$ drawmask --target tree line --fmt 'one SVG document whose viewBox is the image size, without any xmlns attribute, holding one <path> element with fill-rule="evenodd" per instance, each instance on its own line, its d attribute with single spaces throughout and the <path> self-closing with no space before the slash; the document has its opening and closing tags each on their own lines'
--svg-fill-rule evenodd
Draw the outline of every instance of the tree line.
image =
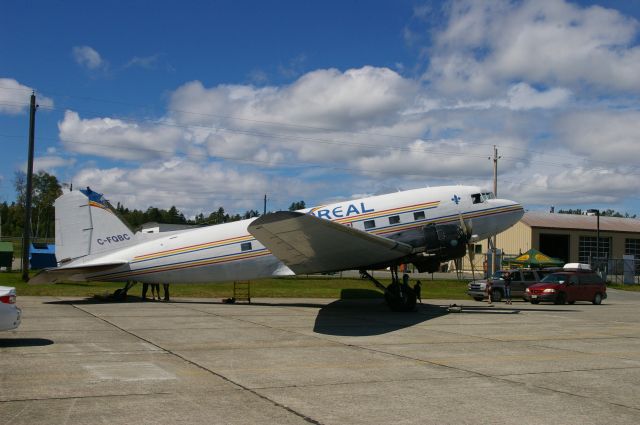
<svg viewBox="0 0 640 425">
<path fill-rule="evenodd" d="M 174 206 L 164 209 L 151 206 L 145 210 L 130 209 L 118 202 L 114 208 L 119 217 L 136 231 L 145 223 L 154 222 L 166 224 L 209 225 L 225 223 L 260 216 L 259 211 L 251 209 L 241 214 L 229 214 L 222 206 L 209 214 L 200 213 L 193 218 L 188 218 Z M 32 238 L 55 238 L 55 217 L 54 202 L 56 198 L 62 195 L 62 187 L 57 178 L 44 171 L 40 171 L 33 176 L 32 208 Z M 16 192 L 16 201 L 9 203 L 5 202 L 0 203 L 1 233 L 2 237 L 22 237 L 24 228 L 26 195 L 26 175 L 22 172 L 15 172 L 14 185 Z M 305 201 L 298 201 L 291 204 L 289 208 L 291 211 L 305 208 Z"/>
<path fill-rule="evenodd" d="M 600 216 L 626 218 L 637 218 L 636 214 L 631 215 L 626 212 L 623 214 L 614 210 L 610 209 L 600 210 Z M 579 209 L 561 209 L 557 211 L 560 214 L 564 214 L 585 215 L 590 211 Z"/>
</svg>

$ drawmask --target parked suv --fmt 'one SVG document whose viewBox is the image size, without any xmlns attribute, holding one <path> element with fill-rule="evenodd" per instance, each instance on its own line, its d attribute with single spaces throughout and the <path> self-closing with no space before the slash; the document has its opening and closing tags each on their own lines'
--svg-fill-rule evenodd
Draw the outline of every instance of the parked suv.
<svg viewBox="0 0 640 425">
<path fill-rule="evenodd" d="M 602 300 L 607 298 L 606 285 L 599 275 L 582 265 L 576 264 L 566 264 L 562 271 L 555 272 L 548 275 L 539 282 L 527 288 L 525 295 L 525 300 L 530 300 L 532 304 L 537 304 L 543 301 L 549 301 L 558 304 L 573 304 L 577 301 L 589 301 L 597 305 L 601 304 Z"/>
<path fill-rule="evenodd" d="M 543 277 L 552 272 L 552 270 L 522 269 L 514 269 L 510 270 L 500 270 L 495 273 L 491 279 L 492 283 L 492 300 L 498 302 L 504 297 L 504 281 L 503 277 L 506 272 L 510 272 L 512 277 L 511 286 L 511 298 L 524 297 L 525 293 L 525 289 L 529 286 L 541 281 Z M 467 294 L 477 301 L 481 301 L 486 298 L 486 289 L 487 279 L 469 282 Z"/>
</svg>

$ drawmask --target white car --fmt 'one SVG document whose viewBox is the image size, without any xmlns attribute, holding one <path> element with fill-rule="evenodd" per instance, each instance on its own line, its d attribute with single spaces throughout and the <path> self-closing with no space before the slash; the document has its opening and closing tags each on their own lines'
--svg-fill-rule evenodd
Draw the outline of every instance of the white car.
<svg viewBox="0 0 640 425">
<path fill-rule="evenodd" d="M 16 305 L 16 295 L 15 288 L 11 287 L 0 286 L 0 331 L 12 330 L 18 327 L 21 321 L 21 310 Z"/>
</svg>

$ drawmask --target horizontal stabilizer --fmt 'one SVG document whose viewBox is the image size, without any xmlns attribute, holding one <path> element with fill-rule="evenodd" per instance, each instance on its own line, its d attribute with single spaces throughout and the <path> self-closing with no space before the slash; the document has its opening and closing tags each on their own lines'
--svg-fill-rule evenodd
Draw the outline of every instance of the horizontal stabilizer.
<svg viewBox="0 0 640 425">
<path fill-rule="evenodd" d="M 297 274 L 329 272 L 352 269 L 365 269 L 369 266 L 380 265 L 407 256 L 413 252 L 413 248 L 409 245 L 352 228 L 307 214 L 296 212 L 281 211 L 262 216 L 249 224 L 248 231 L 276 257 Z"/>
<path fill-rule="evenodd" d="M 37 274 L 28 281 L 28 284 L 34 285 L 58 283 L 67 280 L 85 280 L 86 276 L 91 274 L 113 270 L 117 269 L 128 263 L 125 260 L 120 262 L 115 262 L 90 265 L 83 265 L 77 266 L 52 268 L 44 269 Z"/>
</svg>

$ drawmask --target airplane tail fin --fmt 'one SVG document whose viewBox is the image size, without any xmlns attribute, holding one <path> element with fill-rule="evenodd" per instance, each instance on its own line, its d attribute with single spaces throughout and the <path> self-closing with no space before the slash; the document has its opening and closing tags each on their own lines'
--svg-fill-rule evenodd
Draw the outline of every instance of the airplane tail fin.
<svg viewBox="0 0 640 425">
<path fill-rule="evenodd" d="M 136 240 L 134 233 L 115 213 L 112 207 L 102 195 L 87 188 L 86 190 L 72 191 L 64 194 L 55 201 L 56 258 L 59 264 L 63 264 L 75 259 L 89 255 L 106 252 L 135 244 Z"/>
</svg>

